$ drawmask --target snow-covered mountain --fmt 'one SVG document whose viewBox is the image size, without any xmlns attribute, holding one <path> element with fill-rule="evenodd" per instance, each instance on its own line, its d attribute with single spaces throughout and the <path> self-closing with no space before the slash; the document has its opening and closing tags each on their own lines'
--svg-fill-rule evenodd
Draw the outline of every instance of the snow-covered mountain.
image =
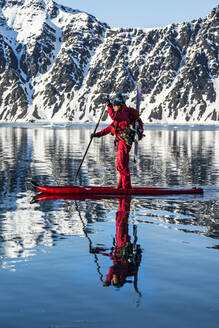
<svg viewBox="0 0 219 328">
<path fill-rule="evenodd" d="M 113 95 L 117 92 L 122 92 L 127 95 L 127 104 L 135 106 L 136 83 L 140 82 L 142 86 L 142 97 L 141 106 L 142 116 L 145 123 L 160 123 L 219 124 L 219 57 L 218 53 L 219 35 L 219 6 L 212 11 L 206 18 L 187 23 L 173 24 L 163 28 L 147 29 L 129 29 L 117 28 L 112 29 L 89 14 L 61 6 L 51 0 L 0 0 L 0 121 L 36 121 L 40 120 L 57 122 L 70 121 L 78 122 L 97 120 L 107 94 Z"/>
</svg>

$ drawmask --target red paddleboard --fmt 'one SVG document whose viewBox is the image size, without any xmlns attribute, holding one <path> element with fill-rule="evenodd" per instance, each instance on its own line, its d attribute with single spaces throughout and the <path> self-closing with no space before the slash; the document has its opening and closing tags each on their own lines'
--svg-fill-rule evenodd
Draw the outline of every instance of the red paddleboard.
<svg viewBox="0 0 219 328">
<path fill-rule="evenodd" d="M 181 189 L 175 188 L 174 189 L 168 188 L 161 188 L 139 187 L 134 187 L 130 189 L 117 189 L 113 187 L 109 187 L 87 186 L 41 186 L 32 181 L 32 185 L 37 191 L 48 194 L 77 195 L 137 195 L 141 196 L 146 195 L 157 195 L 180 194 L 203 194 L 203 189 L 194 187 L 195 188 L 179 188 Z"/>
</svg>

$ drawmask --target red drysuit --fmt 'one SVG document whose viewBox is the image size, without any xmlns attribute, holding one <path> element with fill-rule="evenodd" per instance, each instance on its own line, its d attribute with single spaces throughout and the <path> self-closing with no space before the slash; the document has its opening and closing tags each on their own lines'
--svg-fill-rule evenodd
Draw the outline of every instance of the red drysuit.
<svg viewBox="0 0 219 328">
<path fill-rule="evenodd" d="M 131 147 L 123 140 L 119 137 L 122 132 L 127 128 L 128 128 L 131 122 L 139 117 L 138 113 L 135 109 L 129 108 L 124 104 L 119 112 L 115 112 L 111 104 L 107 107 L 109 115 L 114 122 L 106 128 L 102 130 L 97 133 L 100 137 L 110 133 L 116 136 L 115 141 L 117 145 L 117 156 L 116 167 L 120 175 L 118 185 L 119 188 L 126 189 L 131 188 L 131 180 L 129 166 L 129 154 Z"/>
</svg>

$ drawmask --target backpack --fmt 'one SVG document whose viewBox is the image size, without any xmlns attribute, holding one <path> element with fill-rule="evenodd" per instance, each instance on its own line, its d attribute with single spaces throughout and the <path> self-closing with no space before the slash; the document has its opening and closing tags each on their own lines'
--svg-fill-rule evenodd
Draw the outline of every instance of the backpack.
<svg viewBox="0 0 219 328">
<path fill-rule="evenodd" d="M 130 117 L 133 127 L 135 128 L 137 127 L 137 129 L 138 139 L 141 140 L 144 136 L 144 127 L 142 119 L 140 118 L 139 113 L 136 109 L 132 108 L 129 108 L 127 107 Z"/>
</svg>

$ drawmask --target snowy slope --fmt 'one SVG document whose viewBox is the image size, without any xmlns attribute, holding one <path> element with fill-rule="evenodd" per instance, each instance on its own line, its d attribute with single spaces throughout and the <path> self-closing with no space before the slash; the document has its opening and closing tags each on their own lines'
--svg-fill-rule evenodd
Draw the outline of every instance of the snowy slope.
<svg viewBox="0 0 219 328">
<path fill-rule="evenodd" d="M 99 21 L 94 17 L 86 13 L 61 6 L 50 0 L 0 0 L 0 121 L 39 121 L 64 122 L 68 121 L 83 122 L 97 120 L 107 94 L 113 95 L 119 91 L 127 95 L 127 105 L 135 105 L 136 82 L 140 82 L 142 86 L 142 99 L 141 106 L 142 116 L 145 123 L 160 123 L 219 124 L 219 111 L 218 107 L 219 87 L 218 49 L 219 39 L 218 28 L 219 24 L 219 7 L 213 10 L 205 19 L 156 29 L 112 29 L 106 24 Z"/>
</svg>

